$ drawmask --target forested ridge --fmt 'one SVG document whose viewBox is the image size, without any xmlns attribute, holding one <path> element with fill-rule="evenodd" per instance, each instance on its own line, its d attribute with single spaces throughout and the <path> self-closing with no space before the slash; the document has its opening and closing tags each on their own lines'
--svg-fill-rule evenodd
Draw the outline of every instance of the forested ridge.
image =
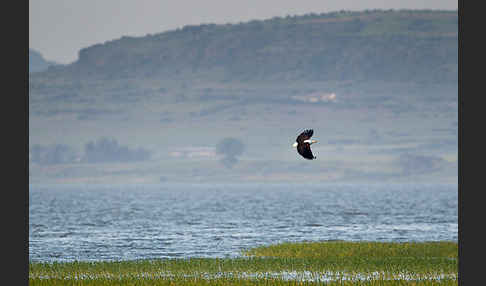
<svg viewBox="0 0 486 286">
<path fill-rule="evenodd" d="M 377 80 L 404 82 L 432 82 L 457 81 L 458 42 L 458 11 L 440 11 L 374 10 L 359 12 L 341 12 L 281 17 L 235 24 L 203 24 L 141 37 L 126 37 L 80 49 L 78 60 L 70 65 L 50 69 L 51 76 L 99 79 L 139 78 L 204 78 L 211 81 L 292 80 L 314 81 Z M 40 80 L 48 75 L 37 75 Z"/>
</svg>

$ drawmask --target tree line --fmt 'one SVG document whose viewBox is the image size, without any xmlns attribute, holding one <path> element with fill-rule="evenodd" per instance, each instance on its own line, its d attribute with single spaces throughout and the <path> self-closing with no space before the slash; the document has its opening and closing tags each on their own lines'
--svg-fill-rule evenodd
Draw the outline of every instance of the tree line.
<svg viewBox="0 0 486 286">
<path fill-rule="evenodd" d="M 92 163 L 115 162 L 132 162 L 149 160 L 152 156 L 152 152 L 144 148 L 132 148 L 119 144 L 117 140 L 113 138 L 103 137 L 85 144 L 84 153 L 80 156 L 71 146 L 64 144 L 57 144 L 47 145 L 35 144 L 30 149 L 30 161 L 42 165 L 48 165 L 72 163 L 79 162 Z"/>
</svg>

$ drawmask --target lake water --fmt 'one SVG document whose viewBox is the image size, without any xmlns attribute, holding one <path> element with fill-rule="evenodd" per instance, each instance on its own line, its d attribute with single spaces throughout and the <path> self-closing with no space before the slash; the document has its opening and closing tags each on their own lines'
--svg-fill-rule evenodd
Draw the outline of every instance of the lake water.
<svg viewBox="0 0 486 286">
<path fill-rule="evenodd" d="M 453 184 L 264 184 L 160 184 L 149 185 L 29 185 L 29 261 L 83 261 L 124 260 L 177 257 L 238 257 L 242 249 L 291 241 L 347 240 L 352 241 L 458 241 L 458 186 Z"/>
</svg>

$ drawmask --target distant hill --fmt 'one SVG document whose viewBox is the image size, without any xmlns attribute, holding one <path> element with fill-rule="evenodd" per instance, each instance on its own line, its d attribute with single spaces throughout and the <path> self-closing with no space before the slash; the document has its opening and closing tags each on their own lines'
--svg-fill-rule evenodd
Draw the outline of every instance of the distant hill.
<svg viewBox="0 0 486 286">
<path fill-rule="evenodd" d="M 79 52 L 79 60 L 58 71 L 64 75 L 85 76 L 110 79 L 131 77 L 148 78 L 160 77 L 169 78 L 194 78 L 202 76 L 216 80 L 302 80 L 306 81 L 379 80 L 406 82 L 426 81 L 437 82 L 457 80 L 458 44 L 458 14 L 454 11 L 387 11 L 375 10 L 362 12 L 341 12 L 272 18 L 268 20 L 256 20 L 245 23 L 220 25 L 210 24 L 184 27 L 180 29 L 142 37 L 126 37 L 85 48 Z"/>
<path fill-rule="evenodd" d="M 45 60 L 41 53 L 35 50 L 31 49 L 29 49 L 29 73 L 36 72 L 38 72 L 47 70 L 49 66 L 56 65 L 57 63 L 50 61 Z"/>
</svg>

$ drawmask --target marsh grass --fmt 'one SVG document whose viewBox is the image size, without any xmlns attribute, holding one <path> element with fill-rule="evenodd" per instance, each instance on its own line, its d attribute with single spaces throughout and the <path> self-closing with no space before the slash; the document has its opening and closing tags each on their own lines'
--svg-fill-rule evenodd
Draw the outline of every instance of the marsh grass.
<svg viewBox="0 0 486 286">
<path fill-rule="evenodd" d="M 443 258 L 457 258 L 458 250 L 457 242 L 405 242 L 401 243 L 393 242 L 365 242 L 335 241 L 326 241 L 324 242 L 303 242 L 293 243 L 289 242 L 275 245 L 265 246 L 244 250 L 243 253 L 248 256 L 255 256 L 307 258 L 350 258 L 354 257 L 365 258 L 383 258 L 387 257 L 392 258 L 434 258 L 438 257 Z"/>
<path fill-rule="evenodd" d="M 243 256 L 236 258 L 198 258 L 176 259 L 138 260 L 133 261 L 40 263 L 33 262 L 29 264 L 29 275 L 30 285 L 270 285 L 319 285 L 324 282 L 328 285 L 457 285 L 457 243 L 449 242 L 397 243 L 361 242 L 320 242 L 286 243 L 256 248 L 242 251 Z"/>
<path fill-rule="evenodd" d="M 457 280 L 453 279 L 448 279 L 437 281 L 421 280 L 417 281 L 401 280 L 386 281 L 382 280 L 360 281 L 332 281 L 324 283 L 320 282 L 300 281 L 289 281 L 278 279 L 267 279 L 263 280 L 245 279 L 234 279 L 222 278 L 210 280 L 204 279 L 160 279 L 156 280 L 141 278 L 126 278 L 118 280 L 94 279 L 86 279 L 81 281 L 77 280 L 53 279 L 30 279 L 29 285 L 35 285 L 44 286 L 51 285 L 55 286 L 60 285 L 84 285 L 89 286 L 118 285 L 122 286 L 135 285 L 146 286 L 150 285 L 159 286 L 171 286 L 182 285 L 186 286 L 199 285 L 238 285 L 236 286 L 264 285 L 329 285 L 333 286 L 338 285 L 344 286 L 353 285 L 365 285 L 369 286 L 388 285 L 392 286 L 399 285 L 442 285 L 440 286 L 458 285 Z"/>
<path fill-rule="evenodd" d="M 327 242 L 316 242 L 284 243 L 276 245 L 265 246 L 243 251 L 244 255 L 252 257 L 262 257 L 301 259 L 305 264 L 307 261 L 308 268 L 322 271 L 327 269 L 356 273 L 382 272 L 388 274 L 394 273 L 420 275 L 431 275 L 443 273 L 457 273 L 457 263 L 458 247 L 456 242 L 406 242 L 402 243 L 380 242 L 360 242 L 331 241 Z"/>
</svg>

